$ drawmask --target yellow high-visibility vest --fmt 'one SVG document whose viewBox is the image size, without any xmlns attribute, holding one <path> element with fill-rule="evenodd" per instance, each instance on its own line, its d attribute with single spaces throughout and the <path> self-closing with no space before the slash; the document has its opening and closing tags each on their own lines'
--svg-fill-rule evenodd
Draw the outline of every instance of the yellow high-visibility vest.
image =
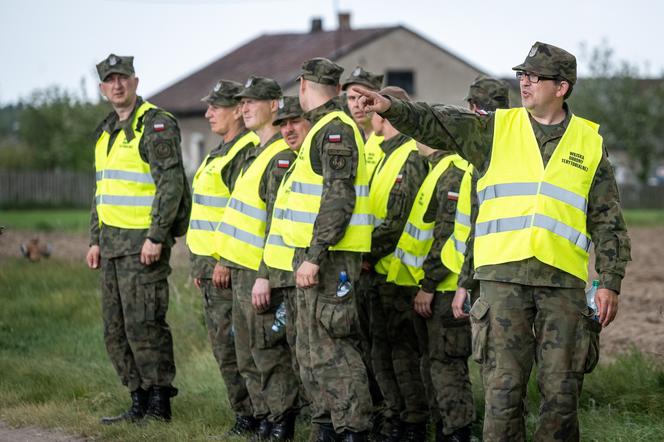
<svg viewBox="0 0 664 442">
<path fill-rule="evenodd" d="M 259 137 L 251 130 L 236 141 L 225 155 L 216 157 L 208 161 L 209 155 L 205 158 L 195 174 L 192 186 L 192 208 L 186 242 L 191 252 L 197 255 L 219 257 L 215 249 L 215 232 L 223 217 L 225 208 L 230 198 L 230 191 L 227 183 L 222 180 L 221 171 L 233 160 L 238 153 L 248 146 L 254 146 L 260 144 Z"/>
<path fill-rule="evenodd" d="M 141 158 L 139 148 L 144 128 L 142 124 L 138 125 L 145 113 L 157 106 L 145 101 L 136 110 L 131 125 L 134 132 L 134 138 L 130 141 L 126 139 L 123 130 L 118 134 L 109 150 L 110 133 L 103 131 L 97 141 L 95 151 L 96 185 L 95 201 L 100 225 L 107 225 L 127 229 L 146 229 L 150 227 L 152 218 L 151 213 L 154 197 L 156 193 L 156 186 L 152 177 L 149 164 Z"/>
<path fill-rule="evenodd" d="M 287 245 L 283 238 L 283 234 L 284 224 L 288 222 L 284 220 L 285 209 L 284 211 L 287 194 L 282 190 L 286 180 L 283 180 L 280 185 L 274 205 L 270 227 L 263 254 L 263 260 L 268 267 L 287 271 L 293 271 L 294 247 Z"/>
<path fill-rule="evenodd" d="M 328 123 L 337 118 L 353 129 L 355 141 L 358 149 L 358 165 L 354 182 L 355 190 L 355 204 L 350 221 L 341 240 L 329 249 L 362 252 L 370 252 L 371 234 L 373 227 L 373 216 L 370 209 L 368 177 L 366 169 L 363 141 L 359 130 L 353 120 L 342 111 L 333 111 L 321 118 L 311 129 L 304 140 L 295 163 L 281 190 L 287 194 L 282 198 L 283 206 L 274 206 L 283 211 L 284 224 L 283 233 L 283 241 L 291 247 L 302 248 L 309 247 L 313 236 L 313 227 L 319 212 L 323 187 L 323 177 L 313 170 L 310 160 L 310 150 L 313 137 Z M 351 161 L 351 157 L 346 157 L 345 161 Z"/>
<path fill-rule="evenodd" d="M 427 176 L 421 186 L 396 249 L 388 272 L 387 281 L 403 286 L 418 286 L 424 277 L 424 271 L 422 267 L 429 253 L 433 242 L 435 222 L 426 222 L 424 218 L 431 199 L 435 197 L 437 184 L 441 176 L 448 168 L 453 166 L 465 171 L 469 169 L 469 164 L 458 155 L 454 154 L 447 156 L 439 161 Z M 465 238 L 460 242 L 455 241 L 456 229 L 444 245 L 441 259 L 452 272 L 436 286 L 438 291 L 451 291 L 456 289 L 458 277 L 458 272 L 456 263 L 461 255 L 460 259 L 463 264 L 463 248 L 457 250 L 456 246 L 462 244 L 465 248 Z M 462 207 L 470 207 L 470 186 L 465 193 L 459 196 L 459 201 L 464 200 Z M 466 222 L 461 213 L 458 224 L 462 225 Z M 451 249 L 444 247 L 449 243 L 453 245 Z M 459 231 L 459 236 L 463 238 L 463 232 Z M 457 214 L 459 207 L 457 203 Z M 455 218 L 455 228 L 457 223 Z M 468 210 L 468 219 L 470 214 Z"/>
<path fill-rule="evenodd" d="M 478 182 L 479 213 L 476 225 L 474 257 L 476 267 L 518 261 L 534 257 L 543 262 L 573 275 L 585 281 L 588 275 L 588 256 L 591 240 L 586 228 L 587 200 L 598 165 L 602 157 L 602 138 L 598 133 L 598 125 L 573 115 L 565 132 L 545 168 L 527 112 L 524 108 L 496 111 L 492 155 L 488 169 Z"/>
<path fill-rule="evenodd" d="M 410 139 L 399 147 L 386 158 L 381 159 L 381 163 L 376 169 L 371 183 L 369 196 L 372 212 L 375 217 L 374 224 L 374 228 L 379 226 L 383 221 L 387 213 L 387 206 L 390 194 L 407 159 L 412 152 L 417 152 L 416 140 Z M 375 272 L 386 275 L 388 271 L 393 254 L 392 253 L 378 260 L 375 266 Z"/>
<path fill-rule="evenodd" d="M 376 169 L 378 165 L 385 155 L 385 154 L 381 147 L 384 137 L 372 133 L 367 140 L 364 147 L 366 167 L 370 183 L 371 181 Z"/>
<path fill-rule="evenodd" d="M 275 155 L 289 148 L 285 140 L 280 138 L 269 145 L 261 152 L 247 169 L 238 177 L 232 194 L 217 231 L 216 251 L 220 257 L 253 270 L 258 270 L 263 252 L 267 217 L 266 202 L 262 200 L 259 194 L 260 183 L 268 165 Z"/>
<path fill-rule="evenodd" d="M 471 199 L 472 183 L 473 165 L 467 164 L 460 186 L 456 209 L 453 233 L 444 244 L 441 254 L 441 262 L 449 269 L 456 274 L 460 273 L 464 262 L 466 249 L 466 241 L 470 235 L 471 225 Z"/>
</svg>

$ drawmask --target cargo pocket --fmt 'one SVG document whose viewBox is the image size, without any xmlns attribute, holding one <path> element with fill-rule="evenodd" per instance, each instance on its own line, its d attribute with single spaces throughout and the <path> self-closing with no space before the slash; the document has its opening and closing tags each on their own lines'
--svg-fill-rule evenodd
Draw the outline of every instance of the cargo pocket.
<svg viewBox="0 0 664 442">
<path fill-rule="evenodd" d="M 148 322 L 154 322 L 165 317 L 168 306 L 168 293 L 167 272 L 153 272 L 146 274 L 140 274 L 138 278 L 138 286 L 137 290 L 139 298 L 136 308 L 141 309 L 141 300 L 142 298 L 143 315 L 143 319 Z"/>
<path fill-rule="evenodd" d="M 472 359 L 476 362 L 482 364 L 486 358 L 488 334 L 489 332 L 489 304 L 480 297 L 471 308 L 470 315 L 472 334 Z"/>
<path fill-rule="evenodd" d="M 277 308 L 268 313 L 256 314 L 257 326 L 257 330 L 256 343 L 259 349 L 266 349 L 273 348 L 281 342 L 285 340 L 286 336 L 286 320 L 285 316 L 280 320 L 278 320 L 276 312 Z"/>
<path fill-rule="evenodd" d="M 471 329 L 469 320 L 466 318 L 461 319 L 450 318 L 443 320 L 444 334 L 444 351 L 447 356 L 451 358 L 466 358 L 470 356 L 472 348 L 471 343 Z"/>
<path fill-rule="evenodd" d="M 581 313 L 581 319 L 579 323 L 578 330 L 576 354 L 574 360 L 574 370 L 578 372 L 587 373 L 591 373 L 594 369 L 599 361 L 600 349 L 600 333 L 602 328 L 599 322 L 593 319 L 591 312 L 587 310 Z"/>
<path fill-rule="evenodd" d="M 356 314 L 353 299 L 348 296 L 343 298 L 343 302 L 328 302 L 324 299 L 319 298 L 316 307 L 316 319 L 323 327 L 332 338 L 344 338 L 349 337 L 355 334 L 355 325 Z"/>
</svg>

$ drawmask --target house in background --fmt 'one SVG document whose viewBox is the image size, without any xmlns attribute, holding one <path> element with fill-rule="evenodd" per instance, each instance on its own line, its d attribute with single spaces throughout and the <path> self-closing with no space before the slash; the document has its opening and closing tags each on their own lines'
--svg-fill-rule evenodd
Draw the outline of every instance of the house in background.
<svg viewBox="0 0 664 442">
<path fill-rule="evenodd" d="M 485 73 L 467 61 L 401 25 L 396 26 L 356 29 L 350 27 L 350 14 L 342 13 L 339 17 L 338 29 L 324 31 L 321 19 L 313 18 L 309 33 L 264 34 L 234 50 L 199 70 L 150 97 L 150 101 L 171 112 L 179 119 L 182 135 L 183 156 L 187 172 L 193 173 L 209 150 L 219 142 L 218 137 L 209 130 L 209 126 L 204 116 L 206 106 L 200 101 L 221 77 L 243 83 L 251 74 L 273 78 L 280 83 L 286 95 L 297 95 L 298 89 L 296 77 L 304 60 L 315 57 L 327 57 L 345 68 L 342 80 L 358 65 L 370 71 L 385 74 L 385 85 L 401 86 L 415 99 L 430 102 L 464 105 L 464 98 L 470 84 L 477 75 Z"/>
</svg>

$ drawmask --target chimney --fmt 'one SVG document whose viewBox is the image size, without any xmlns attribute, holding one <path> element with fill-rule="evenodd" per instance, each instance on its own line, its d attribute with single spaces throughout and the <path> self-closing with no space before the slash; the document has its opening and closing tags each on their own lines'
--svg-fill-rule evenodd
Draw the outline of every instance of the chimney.
<svg viewBox="0 0 664 442">
<path fill-rule="evenodd" d="M 320 17 L 313 17 L 311 21 L 311 29 L 310 33 L 315 33 L 320 32 L 324 29 L 322 27 L 323 25 L 322 18 Z"/>
<path fill-rule="evenodd" d="M 349 31 L 351 30 L 351 26 L 350 22 L 351 18 L 351 13 L 347 12 L 339 12 L 338 15 L 339 30 L 342 31 Z"/>
</svg>

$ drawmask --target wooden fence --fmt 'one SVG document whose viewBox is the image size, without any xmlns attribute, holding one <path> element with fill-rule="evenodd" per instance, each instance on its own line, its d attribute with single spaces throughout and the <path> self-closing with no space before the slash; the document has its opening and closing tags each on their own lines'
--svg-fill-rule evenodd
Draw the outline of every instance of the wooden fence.
<svg viewBox="0 0 664 442">
<path fill-rule="evenodd" d="M 54 207 L 90 207 L 93 198 L 94 172 L 48 171 L 14 171 L 0 170 L 0 207 L 9 208 Z"/>
</svg>

